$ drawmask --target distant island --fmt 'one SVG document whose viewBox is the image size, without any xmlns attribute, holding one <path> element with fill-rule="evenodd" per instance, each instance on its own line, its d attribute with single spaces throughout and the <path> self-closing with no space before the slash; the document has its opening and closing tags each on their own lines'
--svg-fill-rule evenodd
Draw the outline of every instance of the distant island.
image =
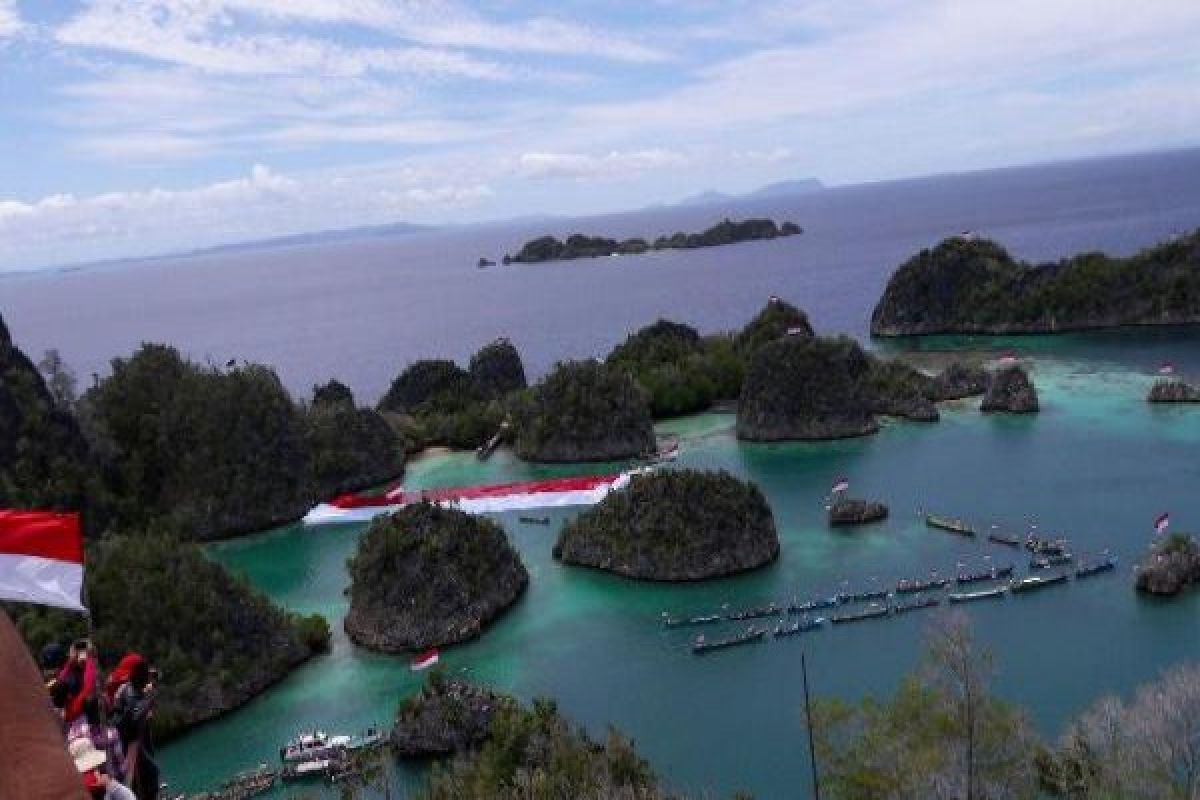
<svg viewBox="0 0 1200 800">
<path fill-rule="evenodd" d="M 736 221 L 727 218 L 699 233 L 677 232 L 668 236 L 660 236 L 651 243 L 641 237 L 622 240 L 576 233 L 569 235 L 564 242 L 551 235 L 542 236 L 526 242 L 515 256 L 506 254 L 503 259 L 503 264 L 520 263 L 534 263 L 618 255 L 635 255 L 654 250 L 702 248 L 799 235 L 804 231 L 795 223 L 786 221 L 779 225 L 773 219 L 753 218 Z"/>
<path fill-rule="evenodd" d="M 732 202 L 742 202 L 815 193 L 825 188 L 821 181 L 814 177 L 776 182 L 742 194 L 733 194 L 709 189 L 683 198 L 672 205 L 677 206 L 698 206 Z"/>
<path fill-rule="evenodd" d="M 1046 333 L 1134 325 L 1192 324 L 1200 322 L 1200 231 L 1156 245 L 1126 259 L 1093 252 L 1038 266 L 1016 260 L 999 244 L 967 234 L 950 238 L 912 257 L 895 271 L 873 313 L 870 327 L 872 336 L 899 336 L 944 333 L 982 333 L 989 334 Z"/>
</svg>

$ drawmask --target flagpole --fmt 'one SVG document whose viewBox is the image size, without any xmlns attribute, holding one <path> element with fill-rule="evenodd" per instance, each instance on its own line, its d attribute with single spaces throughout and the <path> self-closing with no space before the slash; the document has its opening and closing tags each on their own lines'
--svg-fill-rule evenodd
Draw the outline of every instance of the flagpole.
<svg viewBox="0 0 1200 800">
<path fill-rule="evenodd" d="M 820 789 L 813 733 L 810 701 L 805 654 L 801 649 L 801 661 L 806 721 L 814 797 L 814 800 L 820 800 Z"/>
</svg>

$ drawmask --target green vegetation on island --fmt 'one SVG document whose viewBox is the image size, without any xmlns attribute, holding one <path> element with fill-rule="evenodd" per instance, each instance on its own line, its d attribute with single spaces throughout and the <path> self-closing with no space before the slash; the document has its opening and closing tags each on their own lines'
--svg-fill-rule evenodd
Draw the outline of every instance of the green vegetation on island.
<svg viewBox="0 0 1200 800">
<path fill-rule="evenodd" d="M 516 412 L 516 451 L 519 457 L 530 461 L 553 462 L 603 461 L 638 457 L 654 451 L 655 440 L 647 394 L 626 371 L 594 360 L 560 362 L 535 386 L 521 397 Z"/>
<path fill-rule="evenodd" d="M 464 449 L 474 449 L 494 435 L 509 416 L 515 396 L 526 387 L 525 371 L 518 351 L 507 339 L 499 339 L 482 348 L 471 358 L 469 369 L 464 369 L 452 361 L 443 359 L 422 359 L 408 365 L 393 382 L 378 405 L 379 411 L 387 416 L 410 453 L 434 445 L 442 445 Z"/>
<path fill-rule="evenodd" d="M 1131 325 L 1200 323 L 1200 231 L 1154 246 L 1126 259 L 1093 252 L 1052 263 L 1034 265 L 1013 259 L 1003 247 L 989 240 L 963 236 L 949 238 L 909 259 L 894 272 L 871 317 L 871 334 L 879 337 L 942 333 L 1043 333 Z"/>
<path fill-rule="evenodd" d="M 489 724 L 487 737 L 481 746 L 460 753 L 448 762 L 434 765 L 425 788 L 418 796 L 424 800 L 526 800 L 530 798 L 571 798 L 575 800 L 667 800 L 651 767 L 637 752 L 632 741 L 611 727 L 603 742 L 596 742 L 581 728 L 575 727 L 561 716 L 554 701 L 536 698 L 528 709 L 510 701 L 499 705 Z"/>
<path fill-rule="evenodd" d="M 652 244 L 641 238 L 633 238 L 620 241 L 610 238 L 573 233 L 562 240 L 550 235 L 541 236 L 525 243 L 515 256 L 505 254 L 503 263 L 535 263 L 607 256 L 640 254 L 649 250 L 688 249 L 726 245 L 749 241 L 771 239 L 801 234 L 803 229 L 791 222 L 785 222 L 780 225 L 771 219 L 757 218 L 735 221 L 727 218 L 699 233 L 678 232 L 656 238 Z"/>
<path fill-rule="evenodd" d="M 779 554 L 779 542 L 771 510 L 759 488 L 724 471 L 711 473 L 683 469 L 634 474 L 626 487 L 611 492 L 599 503 L 565 524 L 554 547 L 554 556 L 565 563 L 596 568 L 631 578 L 662 581 L 691 581 L 724 576 L 760 567 L 773 561 Z"/>
<path fill-rule="evenodd" d="M 528 584 L 529 575 L 501 527 L 491 519 L 422 502 L 374 519 L 348 565 L 351 577 L 350 606 L 344 625 L 347 634 L 359 645 L 384 652 L 399 652 L 457 643 L 477 637 L 488 624 L 516 601 Z"/>
<path fill-rule="evenodd" d="M 135 536 L 115 536 L 88 543 L 86 554 L 86 595 L 94 625 L 92 633 L 102 664 L 112 667 L 126 651 L 140 652 L 162 671 L 154 722 L 156 735 L 169 738 L 188 727 L 236 708 L 285 676 L 290 669 L 329 647 L 330 633 L 325 620 L 318 616 L 303 617 L 287 613 L 272 604 L 266 597 L 204 556 L 196 545 L 164 534 L 146 533 Z M 15 622 L 33 653 L 53 641 L 61 645 L 87 633 L 81 616 L 41 607 L 15 606 Z"/>
<path fill-rule="evenodd" d="M 442 668 L 438 667 L 431 671 L 419 691 L 402 702 L 397 712 L 390 736 L 392 747 L 399 756 L 413 758 L 450 755 L 480 745 L 488 736 L 491 721 L 501 706 L 514 704 L 512 698 L 467 682 L 448 678 Z"/>
</svg>

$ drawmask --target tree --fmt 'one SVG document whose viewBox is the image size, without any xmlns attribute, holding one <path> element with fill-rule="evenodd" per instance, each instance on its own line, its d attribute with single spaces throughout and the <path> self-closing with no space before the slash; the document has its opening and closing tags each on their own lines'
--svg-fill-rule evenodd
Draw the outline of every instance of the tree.
<svg viewBox="0 0 1200 800">
<path fill-rule="evenodd" d="M 941 618 L 930 631 L 928 650 L 920 669 L 905 678 L 893 697 L 884 701 L 867 698 L 857 708 L 835 701 L 817 701 L 813 729 L 822 774 L 831 797 L 858 800 L 1012 800 L 1037 797 L 1034 763 L 1037 742 L 1025 717 L 1013 707 L 991 695 L 989 685 L 992 672 L 990 657 L 976 646 L 964 615 L 954 614 Z"/>
<path fill-rule="evenodd" d="M 1139 688 L 1132 703 L 1126 704 L 1116 697 L 1103 697 L 1072 724 L 1060 743 L 1058 752 L 1041 763 L 1043 782 L 1056 796 L 1094 800 L 1194 800 L 1200 796 L 1200 665 L 1192 664 L 1171 669 L 1157 681 Z"/>
<path fill-rule="evenodd" d="M 77 398 L 77 382 L 75 374 L 63 360 L 57 349 L 49 349 L 44 353 L 43 357 L 38 363 L 38 368 L 44 377 L 47 387 L 51 394 L 57 407 L 63 410 L 69 410 L 73 408 Z"/>
</svg>

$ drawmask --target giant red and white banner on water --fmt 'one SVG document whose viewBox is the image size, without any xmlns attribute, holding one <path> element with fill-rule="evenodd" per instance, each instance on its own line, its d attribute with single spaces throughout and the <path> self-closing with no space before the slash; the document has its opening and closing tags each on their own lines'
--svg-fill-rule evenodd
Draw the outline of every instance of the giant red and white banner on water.
<svg viewBox="0 0 1200 800">
<path fill-rule="evenodd" d="M 9 510 L 0 509 L 0 600 L 5 600 L 46 605 L 81 611 L 85 610 L 81 600 L 83 581 L 83 549 L 79 516 L 75 513 Z"/>
<path fill-rule="evenodd" d="M 304 524 L 311 526 L 333 523 L 364 521 L 381 514 L 391 513 L 411 504 L 425 502 L 456 508 L 469 513 L 488 513 L 591 505 L 599 502 L 610 492 L 628 484 L 631 472 L 617 474 L 555 478 L 493 485 L 415 490 L 394 489 L 383 495 L 344 495 L 312 508 L 304 518 Z"/>
</svg>

